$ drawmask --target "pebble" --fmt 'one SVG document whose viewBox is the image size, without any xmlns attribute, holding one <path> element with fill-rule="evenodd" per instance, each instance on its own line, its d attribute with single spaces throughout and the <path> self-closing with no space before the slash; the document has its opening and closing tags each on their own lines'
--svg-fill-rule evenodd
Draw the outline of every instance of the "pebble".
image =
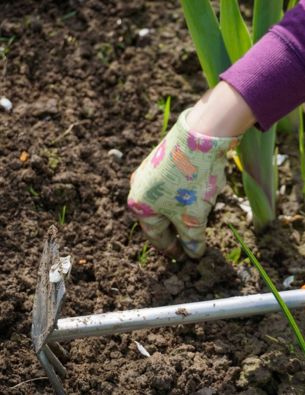
<svg viewBox="0 0 305 395">
<path fill-rule="evenodd" d="M 123 155 L 123 153 L 117 149 L 112 149 L 108 151 L 108 155 L 111 156 L 113 156 L 115 159 L 120 160 L 122 159 Z"/>
<path fill-rule="evenodd" d="M 286 277 L 284 281 L 283 280 L 283 285 L 285 289 L 291 289 L 292 287 L 292 285 L 295 279 L 295 276 L 293 275 L 289 275 L 291 276 Z"/>
<path fill-rule="evenodd" d="M 142 28 L 144 29 L 139 30 L 138 34 L 139 36 L 140 37 L 144 37 L 150 33 L 150 29 L 146 28 Z"/>
<path fill-rule="evenodd" d="M 8 112 L 12 110 L 13 106 L 12 102 L 8 99 L 5 97 L 1 97 L 0 101 L 0 105 L 2 109 Z"/>
</svg>

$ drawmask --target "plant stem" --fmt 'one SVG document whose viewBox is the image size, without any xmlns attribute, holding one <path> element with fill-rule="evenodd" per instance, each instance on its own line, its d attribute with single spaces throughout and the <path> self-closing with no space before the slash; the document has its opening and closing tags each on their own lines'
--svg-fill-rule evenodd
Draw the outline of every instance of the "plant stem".
<svg viewBox="0 0 305 395">
<path fill-rule="evenodd" d="M 291 327 L 298 341 L 299 345 L 301 349 L 305 355 L 305 341 L 301 332 L 288 307 L 280 295 L 272 281 L 262 266 L 252 252 L 245 243 L 234 227 L 230 223 L 229 226 L 232 231 L 234 235 L 249 258 L 252 264 L 256 267 L 264 281 L 271 291 L 279 304 Z"/>
</svg>

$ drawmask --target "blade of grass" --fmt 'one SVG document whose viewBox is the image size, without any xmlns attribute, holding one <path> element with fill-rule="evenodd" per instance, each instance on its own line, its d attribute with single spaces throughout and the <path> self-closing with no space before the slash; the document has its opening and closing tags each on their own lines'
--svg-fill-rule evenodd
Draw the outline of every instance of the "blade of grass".
<svg viewBox="0 0 305 395">
<path fill-rule="evenodd" d="M 69 19 L 73 17 L 77 14 L 77 11 L 75 10 L 70 12 L 69 12 L 61 17 L 62 22 L 63 21 Z"/>
<path fill-rule="evenodd" d="M 64 205 L 58 215 L 59 219 L 59 223 L 60 225 L 64 225 L 65 224 L 66 216 L 66 205 Z"/>
<path fill-rule="evenodd" d="M 161 134 L 161 140 L 165 135 L 167 130 L 169 118 L 170 118 L 171 106 L 171 96 L 168 96 L 165 103 L 163 113 L 163 124 Z"/>
<path fill-rule="evenodd" d="M 305 353 L 305 341 L 299 328 L 290 311 L 288 307 L 280 295 L 272 281 L 262 266 L 252 252 L 245 243 L 234 227 L 230 223 L 229 226 L 233 233 L 235 237 L 249 258 L 252 264 L 256 267 L 264 281 L 271 291 L 279 304 L 291 327 L 297 339 L 301 349 Z"/>
</svg>

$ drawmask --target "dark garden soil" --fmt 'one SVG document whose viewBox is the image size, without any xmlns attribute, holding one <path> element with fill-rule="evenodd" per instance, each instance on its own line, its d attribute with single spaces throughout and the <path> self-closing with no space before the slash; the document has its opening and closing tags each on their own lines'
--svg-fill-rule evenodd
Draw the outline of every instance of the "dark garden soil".
<svg viewBox="0 0 305 395">
<path fill-rule="evenodd" d="M 157 104 L 169 94 L 172 98 L 171 125 L 181 110 L 193 104 L 206 88 L 181 12 L 178 1 L 97 1 L 36 1 L 1 1 L 0 36 L 15 39 L 1 42 L 1 94 L 13 102 L 13 112 L 0 114 L 0 332 L 0 394 L 51 394 L 52 390 L 35 356 L 30 340 L 31 312 L 43 239 L 50 224 L 57 224 L 62 255 L 73 254 L 74 263 L 63 313 L 68 316 L 206 300 L 267 291 L 255 269 L 244 263 L 235 265 L 225 257 L 236 245 L 226 223 L 233 223 L 257 255 L 279 288 L 287 276 L 295 274 L 295 288 L 305 283 L 305 223 L 300 187 L 297 135 L 279 134 L 279 151 L 290 156 L 280 168 L 280 185 L 287 190 L 279 196 L 278 214 L 282 216 L 264 235 L 256 237 L 232 192 L 240 185 L 240 176 L 230 163 L 228 170 L 229 185 L 219 197 L 216 211 L 211 215 L 207 232 L 208 251 L 199 263 L 189 260 L 178 266 L 151 248 L 146 261 L 141 267 L 138 257 L 143 247 L 144 237 L 125 207 L 130 174 L 158 141 L 162 124 L 162 111 Z M 265 316 L 135 332 L 121 335 L 72 341 L 64 344 L 70 355 L 65 363 L 69 373 L 63 384 L 68 394 L 195 394 L 200 395 L 231 394 L 305 394 L 305 363 L 290 329 L 280 313 Z M 141 343 L 151 355 L 148 359 L 138 352 L 135 341 Z M 68 209 L 64 224 L 58 225 L 58 216 L 65 205 Z M 305 334 L 305 314 L 301 311 L 295 315 Z M 121 160 L 107 154 L 113 147 L 124 153 Z M 150 29 L 147 35 L 138 34 L 144 28 Z M 42 378 L 33 382 L 22 383 L 28 379 Z"/>
</svg>

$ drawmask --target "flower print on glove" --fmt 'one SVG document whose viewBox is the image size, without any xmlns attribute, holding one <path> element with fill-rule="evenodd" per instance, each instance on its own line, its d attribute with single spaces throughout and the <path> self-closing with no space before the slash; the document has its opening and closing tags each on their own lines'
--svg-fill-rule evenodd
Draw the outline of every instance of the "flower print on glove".
<svg viewBox="0 0 305 395">
<path fill-rule="evenodd" d="M 205 229 L 208 215 L 224 182 L 225 152 L 232 146 L 238 144 L 238 138 L 221 138 L 206 136 L 188 129 L 186 121 L 187 109 L 180 116 L 176 123 L 167 135 L 138 168 L 133 175 L 131 187 L 128 199 L 128 206 L 139 221 L 146 236 L 154 246 L 169 256 L 181 257 L 183 252 L 193 258 L 200 258 L 205 250 Z"/>
</svg>

